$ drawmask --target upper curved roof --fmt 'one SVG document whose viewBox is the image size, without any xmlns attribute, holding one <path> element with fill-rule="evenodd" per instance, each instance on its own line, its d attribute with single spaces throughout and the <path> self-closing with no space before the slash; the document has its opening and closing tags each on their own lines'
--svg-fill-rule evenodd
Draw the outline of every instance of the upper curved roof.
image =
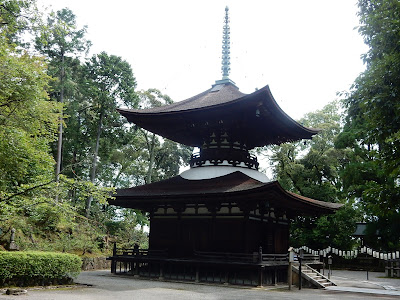
<svg viewBox="0 0 400 300">
<path fill-rule="evenodd" d="M 304 139 L 309 139 L 320 130 L 303 126 L 291 118 L 282 110 L 274 99 L 268 86 L 249 94 L 244 94 L 234 85 L 230 83 L 224 83 L 215 85 L 206 91 L 188 99 L 165 106 L 146 109 L 119 109 L 117 110 L 131 122 L 145 129 L 177 142 L 191 146 L 201 147 L 205 135 L 209 135 L 209 127 L 213 124 L 224 124 L 225 128 L 230 126 L 235 128 L 235 134 L 241 136 L 249 149 L 259 146 L 289 142 Z"/>
<path fill-rule="evenodd" d="M 173 103 L 168 105 L 145 109 L 118 109 L 124 116 L 124 112 L 129 112 L 135 114 L 158 114 L 177 113 L 181 112 L 188 111 L 210 107 L 228 103 L 246 96 L 246 94 L 240 92 L 238 88 L 232 84 L 222 84 L 218 85 L 215 85 L 211 88 L 197 95 L 191 97 L 185 100 Z"/>
</svg>

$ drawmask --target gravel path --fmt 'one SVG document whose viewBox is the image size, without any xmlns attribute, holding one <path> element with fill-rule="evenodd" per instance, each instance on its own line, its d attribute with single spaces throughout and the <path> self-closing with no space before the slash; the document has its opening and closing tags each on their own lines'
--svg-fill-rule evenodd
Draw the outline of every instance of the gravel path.
<svg viewBox="0 0 400 300">
<path fill-rule="evenodd" d="M 355 299 L 376 299 L 377 295 L 361 294 L 350 292 L 321 290 L 317 289 L 304 289 L 300 291 L 295 287 L 290 292 L 286 286 L 258 288 L 244 288 L 194 284 L 156 281 L 113 275 L 108 271 L 94 271 L 82 272 L 76 281 L 83 285 L 72 288 L 42 289 L 29 289 L 27 294 L 19 296 L 0 295 L 0 299 L 58 300 L 87 300 L 91 299 L 96 300 L 110 299 L 127 300 L 133 299 L 148 300 L 172 300 L 189 299 L 198 300 L 221 299 L 236 299 L 240 300 L 255 299 L 281 300 L 290 299 L 308 300 Z M 366 272 L 337 271 L 333 270 L 332 279 L 352 287 L 359 285 L 366 288 L 384 289 L 385 286 L 391 286 L 400 289 L 400 279 L 379 278 L 383 273 L 370 273 L 370 280 L 366 283 Z M 398 299 L 398 297 L 379 295 L 379 299 Z"/>
</svg>

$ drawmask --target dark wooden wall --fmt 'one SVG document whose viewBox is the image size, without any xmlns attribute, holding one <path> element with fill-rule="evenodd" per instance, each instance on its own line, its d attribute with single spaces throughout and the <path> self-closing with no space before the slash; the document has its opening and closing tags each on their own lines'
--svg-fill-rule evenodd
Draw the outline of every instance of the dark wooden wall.
<svg viewBox="0 0 400 300">
<path fill-rule="evenodd" d="M 227 252 L 236 253 L 249 253 L 258 252 L 259 247 L 263 246 L 263 253 L 286 253 L 288 248 L 288 242 L 289 234 L 287 224 L 279 224 L 271 222 L 264 222 L 243 218 L 171 218 L 152 218 L 150 224 L 149 249 L 168 249 L 171 257 L 192 257 L 194 251 Z"/>
</svg>

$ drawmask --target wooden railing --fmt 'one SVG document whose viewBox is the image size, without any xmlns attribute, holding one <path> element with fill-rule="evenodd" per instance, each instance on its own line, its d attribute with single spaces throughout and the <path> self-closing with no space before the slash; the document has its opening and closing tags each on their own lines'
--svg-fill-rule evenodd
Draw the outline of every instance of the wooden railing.
<svg viewBox="0 0 400 300">
<path fill-rule="evenodd" d="M 174 258 L 168 257 L 168 251 L 164 250 L 157 250 L 139 249 L 138 247 L 121 249 L 114 246 L 113 252 L 113 256 L 106 259 L 111 260 L 111 272 L 115 274 L 119 273 L 152 278 L 201 282 L 225 284 L 231 284 L 261 286 L 264 284 L 270 285 L 285 281 L 287 277 L 288 254 L 263 254 L 261 246 L 258 252 L 248 253 L 210 252 L 195 251 L 193 257 L 179 258 Z"/>
<path fill-rule="evenodd" d="M 288 262 L 288 254 L 268 254 L 262 253 L 262 249 L 260 246 L 259 252 L 249 253 L 238 253 L 220 252 L 216 252 L 194 251 L 194 257 L 198 259 L 227 262 L 252 263 L 261 263 L 284 262 Z M 114 243 L 113 254 L 114 257 L 124 257 L 147 258 L 163 258 L 168 256 L 168 250 L 154 250 L 134 248 L 117 248 Z M 305 260 L 311 260 L 311 255 L 305 255 Z"/>
<path fill-rule="evenodd" d="M 307 262 L 308 261 L 319 261 L 320 259 L 321 258 L 317 255 L 309 254 L 303 254 L 303 261 Z"/>
<path fill-rule="evenodd" d="M 213 252 L 207 252 L 195 251 L 194 254 L 196 258 L 211 260 L 223 261 L 248 262 L 253 262 L 257 261 L 257 257 L 252 254 L 242 253 L 235 253 Z"/>
<path fill-rule="evenodd" d="M 262 257 L 262 262 L 281 262 L 288 261 L 288 254 L 262 254 L 261 259 Z"/>
<path fill-rule="evenodd" d="M 203 151 L 203 153 L 198 152 L 191 155 L 190 164 L 191 167 L 200 167 L 204 165 L 208 161 L 212 165 L 219 165 L 224 163 L 225 160 L 229 165 L 238 166 L 243 162 L 247 168 L 254 169 L 258 170 L 259 164 L 256 156 L 252 155 L 247 152 L 242 151 L 238 152 L 234 152 L 224 151 L 222 152 L 218 150 L 214 152 L 207 151 Z"/>
<path fill-rule="evenodd" d="M 215 252 L 205 252 L 195 251 L 194 253 L 197 258 L 213 260 L 233 262 L 254 263 L 259 263 L 280 262 L 284 262 L 288 261 L 288 254 L 264 254 L 261 252 L 256 252 L 251 254 L 247 253 L 237 253 Z"/>
<path fill-rule="evenodd" d="M 385 270 L 386 277 L 400 277 L 400 259 L 391 259 L 389 260 L 388 260 L 386 265 Z"/>
<path fill-rule="evenodd" d="M 166 250 L 152 250 L 148 249 L 130 248 L 120 248 L 118 249 L 114 243 L 113 254 L 113 256 L 124 256 L 145 257 L 167 257 L 168 251 Z"/>
</svg>

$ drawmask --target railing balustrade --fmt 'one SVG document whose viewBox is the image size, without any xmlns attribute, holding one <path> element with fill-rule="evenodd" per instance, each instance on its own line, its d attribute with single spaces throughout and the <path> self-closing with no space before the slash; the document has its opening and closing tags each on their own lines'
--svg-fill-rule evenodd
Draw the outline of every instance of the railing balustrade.
<svg viewBox="0 0 400 300">
<path fill-rule="evenodd" d="M 207 162 L 212 165 L 220 165 L 225 163 L 226 161 L 229 165 L 240 166 L 242 162 L 247 168 L 254 169 L 258 170 L 259 164 L 256 156 L 252 155 L 248 153 L 244 155 L 243 153 L 235 154 L 229 153 L 225 153 L 224 156 L 212 154 L 205 154 L 195 153 L 191 155 L 190 164 L 191 167 L 200 167 L 206 164 Z"/>
</svg>

